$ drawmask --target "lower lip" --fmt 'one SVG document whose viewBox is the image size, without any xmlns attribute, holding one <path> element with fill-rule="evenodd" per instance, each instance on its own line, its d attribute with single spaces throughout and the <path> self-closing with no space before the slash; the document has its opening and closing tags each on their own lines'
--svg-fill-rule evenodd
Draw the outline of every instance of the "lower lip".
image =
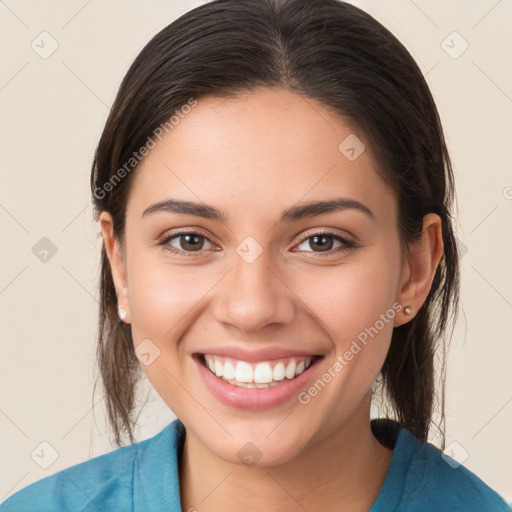
<svg viewBox="0 0 512 512">
<path fill-rule="evenodd" d="M 307 370 L 292 380 L 267 388 L 245 388 L 230 384 L 222 379 L 218 377 L 205 367 L 197 357 L 193 357 L 196 363 L 200 374 L 207 387 L 214 396 L 221 402 L 226 405 L 242 409 L 262 410 L 282 405 L 298 395 L 312 376 L 317 365 L 322 358 L 316 359 Z"/>
</svg>

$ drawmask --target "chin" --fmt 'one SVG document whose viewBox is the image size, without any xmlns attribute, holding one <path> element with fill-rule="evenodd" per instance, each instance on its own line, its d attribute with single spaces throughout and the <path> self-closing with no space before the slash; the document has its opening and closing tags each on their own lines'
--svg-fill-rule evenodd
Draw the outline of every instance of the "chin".
<svg viewBox="0 0 512 512">
<path fill-rule="evenodd" d="M 285 439 L 279 435 L 274 440 L 256 441 L 240 441 L 234 440 L 229 443 L 221 442 L 217 445 L 213 445 L 207 446 L 215 455 L 229 463 L 246 467 L 274 467 L 287 464 L 300 455 L 303 446 L 299 440 L 288 437 Z"/>
</svg>

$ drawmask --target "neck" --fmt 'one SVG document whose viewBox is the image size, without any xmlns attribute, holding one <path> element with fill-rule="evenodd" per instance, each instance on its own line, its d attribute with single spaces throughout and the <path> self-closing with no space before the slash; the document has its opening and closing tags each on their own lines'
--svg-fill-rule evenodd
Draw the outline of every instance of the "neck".
<svg viewBox="0 0 512 512">
<path fill-rule="evenodd" d="M 237 510 L 254 511 L 293 511 L 337 509 L 342 505 L 344 511 L 367 511 L 376 499 L 386 476 L 393 452 L 379 443 L 371 431 L 369 418 L 371 397 L 370 393 L 361 402 L 353 414 L 332 434 L 310 444 L 309 448 L 298 457 L 280 466 L 266 467 L 250 467 L 233 464 L 218 457 L 206 448 L 202 442 L 187 432 L 180 462 L 180 484 L 182 510 L 210 511 L 209 512 Z"/>
</svg>

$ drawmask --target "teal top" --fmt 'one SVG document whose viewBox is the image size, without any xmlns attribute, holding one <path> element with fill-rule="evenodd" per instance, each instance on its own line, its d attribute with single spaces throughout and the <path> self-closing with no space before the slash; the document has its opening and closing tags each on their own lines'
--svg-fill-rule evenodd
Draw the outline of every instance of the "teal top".
<svg viewBox="0 0 512 512">
<path fill-rule="evenodd" d="M 0 505 L 0 512 L 112 512 L 119 511 L 142 512 L 181 512 L 178 471 L 178 462 L 185 435 L 185 428 L 179 420 L 175 420 L 154 437 L 129 446 L 120 448 L 58 472 L 29 485 L 10 497 Z M 369 512 L 405 511 L 410 512 L 471 512 L 510 512 L 510 508 L 500 496 L 466 468 L 448 457 L 430 443 L 423 443 L 408 430 L 389 420 L 373 420 L 371 424 L 373 432 L 382 444 L 394 448 L 392 459 L 382 488 Z"/>
</svg>

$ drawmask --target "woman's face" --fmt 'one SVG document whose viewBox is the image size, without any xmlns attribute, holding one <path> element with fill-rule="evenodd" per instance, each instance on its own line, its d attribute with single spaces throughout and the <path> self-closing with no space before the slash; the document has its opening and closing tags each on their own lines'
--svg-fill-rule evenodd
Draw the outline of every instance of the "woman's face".
<svg viewBox="0 0 512 512">
<path fill-rule="evenodd" d="M 237 99 L 200 98 L 197 105 L 150 151 L 137 171 L 127 203 L 124 261 L 113 270 L 120 303 L 128 313 L 125 321 L 131 323 L 134 343 L 145 373 L 159 394 L 185 425 L 188 432 L 224 461 L 270 465 L 287 462 L 335 432 L 361 408 L 368 409 L 368 393 L 385 359 L 394 326 L 405 322 L 398 300 L 407 272 L 402 256 L 397 224 L 397 199 L 377 173 L 363 137 L 315 102 L 284 90 L 264 89 Z M 338 208 L 304 207 L 326 201 L 339 201 Z M 366 412 L 359 417 L 369 420 Z"/>
</svg>

